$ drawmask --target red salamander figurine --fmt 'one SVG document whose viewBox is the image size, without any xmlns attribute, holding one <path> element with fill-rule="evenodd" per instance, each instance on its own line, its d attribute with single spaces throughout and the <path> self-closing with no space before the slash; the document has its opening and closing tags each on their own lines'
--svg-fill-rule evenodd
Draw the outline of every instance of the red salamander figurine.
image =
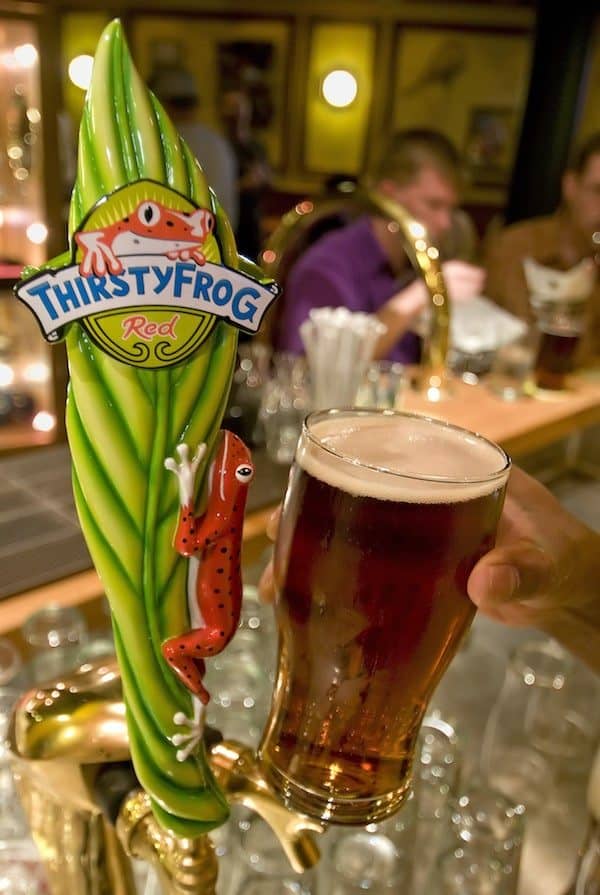
<svg viewBox="0 0 600 895">
<path fill-rule="evenodd" d="M 242 602 L 241 551 L 243 520 L 248 487 L 254 475 L 250 452 L 241 440 L 231 432 L 225 430 L 209 475 L 208 507 L 202 516 L 195 516 L 194 499 L 195 474 L 207 448 L 201 444 L 190 461 L 187 445 L 177 447 L 179 462 L 172 458 L 165 460 L 165 467 L 178 477 L 181 508 L 174 546 L 180 554 L 189 558 L 188 583 L 188 604 L 192 629 L 187 633 L 166 641 L 162 648 L 164 657 L 186 687 L 206 705 L 210 697 L 202 682 L 205 672 L 205 659 L 219 654 L 230 641 L 238 626 Z"/>
</svg>

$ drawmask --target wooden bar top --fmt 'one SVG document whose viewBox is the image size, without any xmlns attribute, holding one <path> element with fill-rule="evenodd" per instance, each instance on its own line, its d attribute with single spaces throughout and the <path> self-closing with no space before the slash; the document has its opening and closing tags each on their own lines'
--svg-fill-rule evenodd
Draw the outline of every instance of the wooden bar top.
<svg viewBox="0 0 600 895">
<path fill-rule="evenodd" d="M 406 394 L 404 409 L 442 419 L 480 433 L 500 444 L 516 460 L 564 438 L 570 434 L 600 422 L 600 374 L 592 374 L 573 377 L 571 390 L 551 396 L 523 398 L 510 402 L 504 401 L 494 395 L 483 385 L 471 386 L 456 379 L 452 384 L 452 396 L 439 403 L 430 403 L 413 391 Z M 38 608 L 52 602 L 70 605 L 84 604 L 102 595 L 101 585 L 94 570 L 87 570 L 43 586 L 26 591 L 3 601 L 0 613 L 0 635 L 21 626 L 26 617 Z M 264 548 L 266 523 L 277 501 L 276 496 L 270 496 L 270 505 L 248 515 L 245 524 L 244 535 L 247 546 L 253 542 Z M 283 496 L 284 476 L 279 476 L 278 486 Z"/>
<path fill-rule="evenodd" d="M 492 393 L 483 385 L 469 385 L 459 380 L 453 380 L 450 397 L 438 403 L 429 402 L 415 392 L 409 392 L 404 403 L 404 409 L 436 417 L 477 432 L 498 443 L 515 459 L 551 444 L 574 432 L 600 422 L 600 373 L 572 377 L 570 389 L 555 394 L 541 393 L 534 397 L 523 397 L 513 401 L 505 401 Z"/>
</svg>

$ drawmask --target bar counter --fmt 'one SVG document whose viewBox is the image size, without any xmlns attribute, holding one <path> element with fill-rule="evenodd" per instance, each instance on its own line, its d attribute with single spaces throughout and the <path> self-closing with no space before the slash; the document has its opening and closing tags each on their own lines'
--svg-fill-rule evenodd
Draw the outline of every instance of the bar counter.
<svg viewBox="0 0 600 895">
<path fill-rule="evenodd" d="M 52 602 L 68 605 L 81 605 L 96 601 L 102 594 L 101 584 L 89 561 L 70 502 L 68 448 L 63 445 L 32 452 L 0 462 L 0 519 L 12 500 L 18 502 L 17 486 L 21 483 L 27 500 L 39 512 L 34 500 L 40 474 L 48 474 L 44 467 L 54 464 L 59 482 L 55 482 L 49 498 L 40 495 L 39 500 L 51 515 L 54 500 L 59 499 L 57 521 L 66 524 L 65 514 L 70 514 L 72 549 L 78 556 L 79 569 L 74 575 L 57 572 L 57 551 L 52 533 L 45 542 L 42 532 L 35 535 L 36 547 L 28 559 L 27 546 L 15 543 L 12 557 L 5 557 L 4 562 L 22 562 L 24 569 L 0 583 L 0 596 L 4 597 L 0 619 L 0 635 L 16 630 L 33 611 Z M 518 462 L 526 463 L 529 456 L 600 423 L 600 368 L 572 377 L 570 390 L 541 398 L 522 398 L 508 403 L 493 395 L 484 385 L 468 385 L 459 380 L 453 381 L 451 397 L 439 403 L 428 402 L 412 390 L 405 396 L 404 409 L 441 418 L 479 432 L 500 444 Z M 263 449 L 254 453 L 257 474 L 251 490 L 244 530 L 244 558 L 246 566 L 255 563 L 267 545 L 265 530 L 268 518 L 284 493 L 288 470 L 271 462 Z M 20 575 L 33 574 L 32 565 L 35 559 L 41 570 L 36 573 L 43 579 L 33 585 L 19 586 Z M 19 550 L 23 550 L 23 558 L 19 561 Z M 50 515 L 47 526 L 52 527 Z"/>
</svg>

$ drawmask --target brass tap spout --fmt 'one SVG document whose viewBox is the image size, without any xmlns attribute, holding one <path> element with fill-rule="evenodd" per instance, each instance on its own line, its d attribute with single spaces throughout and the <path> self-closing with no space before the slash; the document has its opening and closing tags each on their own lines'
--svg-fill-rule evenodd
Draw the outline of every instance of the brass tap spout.
<svg viewBox="0 0 600 895">
<path fill-rule="evenodd" d="M 302 872 L 312 867 L 319 861 L 320 853 L 313 836 L 324 831 L 324 826 L 304 815 L 291 811 L 282 804 L 270 789 L 261 771 L 259 763 L 253 750 L 233 741 L 223 741 L 212 747 L 210 758 L 215 777 L 225 792 L 229 803 L 243 805 L 261 816 L 274 831 L 291 865 L 296 872 Z"/>
</svg>

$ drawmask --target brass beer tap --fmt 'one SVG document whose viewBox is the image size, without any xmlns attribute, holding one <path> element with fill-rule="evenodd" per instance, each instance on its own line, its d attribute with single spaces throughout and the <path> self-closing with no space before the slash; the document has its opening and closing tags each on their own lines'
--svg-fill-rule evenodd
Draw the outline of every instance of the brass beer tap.
<svg viewBox="0 0 600 895">
<path fill-rule="evenodd" d="M 149 797 L 133 779 L 116 803 L 117 818 L 106 817 L 107 793 L 103 774 L 128 762 L 129 753 L 127 728 L 118 665 L 114 659 L 83 665 L 67 678 L 29 691 L 18 702 L 11 721 L 9 737 L 17 786 L 36 843 L 45 864 L 52 895 L 64 895 L 65 890 L 82 895 L 135 895 L 135 884 L 128 856 L 146 860 L 154 869 L 166 895 L 212 895 L 215 891 L 219 865 L 208 835 L 193 840 L 178 838 L 161 828 L 152 814 Z M 242 804 L 258 813 L 273 829 L 294 869 L 299 872 L 315 865 L 320 855 L 312 834 L 324 831 L 318 822 L 286 809 L 269 789 L 252 750 L 237 743 L 224 741 L 214 744 L 209 754 L 212 768 L 230 803 Z"/>
</svg>

